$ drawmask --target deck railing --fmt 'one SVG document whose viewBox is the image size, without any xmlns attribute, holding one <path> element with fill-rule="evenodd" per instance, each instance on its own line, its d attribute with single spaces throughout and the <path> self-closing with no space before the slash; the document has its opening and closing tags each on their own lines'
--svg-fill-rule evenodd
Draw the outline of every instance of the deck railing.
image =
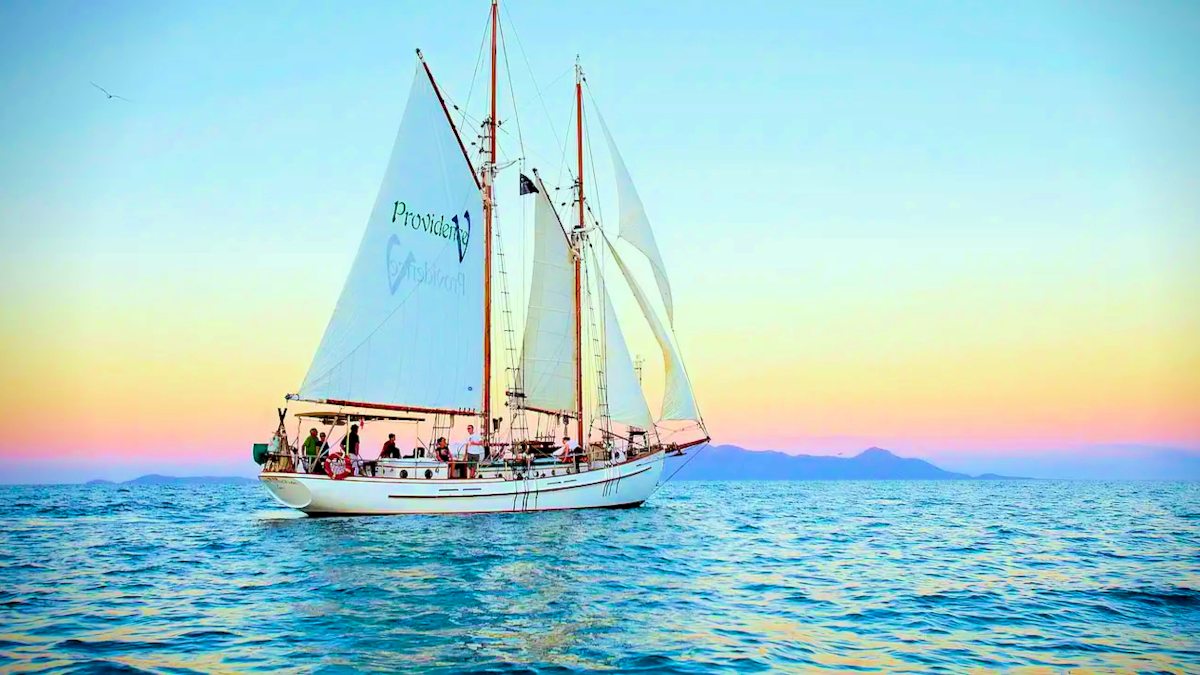
<svg viewBox="0 0 1200 675">
<path fill-rule="evenodd" d="M 505 469 L 520 473 L 542 470 L 565 470 L 570 474 L 601 465 L 609 460 L 608 451 L 594 448 L 589 451 L 578 455 L 571 460 L 547 462 L 548 457 L 514 460 L 505 460 L 499 457 L 492 457 L 482 460 L 454 458 L 447 462 L 428 457 L 412 456 L 393 458 L 363 459 L 359 456 L 352 456 L 353 475 L 370 476 L 378 475 L 381 467 L 400 469 L 428 469 L 432 466 L 446 467 L 446 479 L 459 479 L 478 474 L 480 470 Z M 327 451 L 315 456 L 310 456 L 293 447 L 280 452 L 267 453 L 262 470 L 268 472 L 326 475 Z M 406 460 L 412 464 L 405 464 Z"/>
</svg>

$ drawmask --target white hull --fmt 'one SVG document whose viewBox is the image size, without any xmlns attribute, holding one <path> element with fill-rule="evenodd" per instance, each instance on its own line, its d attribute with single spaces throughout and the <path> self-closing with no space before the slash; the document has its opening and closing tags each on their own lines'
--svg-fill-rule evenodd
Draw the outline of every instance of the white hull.
<svg viewBox="0 0 1200 675">
<path fill-rule="evenodd" d="M 353 476 L 338 480 L 319 475 L 278 472 L 262 472 L 260 479 L 273 496 L 284 505 L 314 515 L 446 514 L 539 511 L 592 508 L 636 507 L 650 496 L 661 474 L 665 456 L 663 452 L 656 453 L 622 464 L 585 469 L 580 472 L 517 478 L 508 472 L 500 478 L 446 479 L 436 475 L 433 479 Z"/>
</svg>

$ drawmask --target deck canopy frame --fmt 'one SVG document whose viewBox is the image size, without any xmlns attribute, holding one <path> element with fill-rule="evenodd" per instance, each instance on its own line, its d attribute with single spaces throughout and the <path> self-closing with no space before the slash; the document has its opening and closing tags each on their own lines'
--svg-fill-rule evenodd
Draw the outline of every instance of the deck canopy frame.
<svg viewBox="0 0 1200 675">
<path fill-rule="evenodd" d="M 330 426 L 343 426 L 348 423 L 359 423 L 381 421 L 406 422 L 418 423 L 424 422 L 426 418 L 403 415 L 396 415 L 373 413 L 359 413 L 339 411 L 306 411 L 294 413 L 296 418 L 313 419 Z"/>
</svg>

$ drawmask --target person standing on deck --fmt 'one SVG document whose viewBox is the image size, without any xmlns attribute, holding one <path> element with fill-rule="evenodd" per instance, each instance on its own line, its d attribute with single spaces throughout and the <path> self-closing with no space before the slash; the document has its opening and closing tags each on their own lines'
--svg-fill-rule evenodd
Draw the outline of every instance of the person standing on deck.
<svg viewBox="0 0 1200 675">
<path fill-rule="evenodd" d="M 358 424 L 352 424 L 348 435 L 341 440 L 341 446 L 344 451 L 351 455 L 355 456 L 359 455 L 359 445 Z"/>
<path fill-rule="evenodd" d="M 474 478 L 478 464 L 483 459 L 485 451 L 485 447 L 480 437 L 475 431 L 474 425 L 467 425 L 468 438 L 465 444 L 466 458 L 471 463 L 469 469 L 470 477 Z"/>
<path fill-rule="evenodd" d="M 360 443 L 357 424 L 352 424 L 348 435 L 341 440 L 341 446 L 344 452 L 348 454 L 347 459 L 354 467 L 357 473 L 361 473 L 362 464 L 359 455 L 359 451 Z"/>
<path fill-rule="evenodd" d="M 305 471 L 312 473 L 316 464 L 320 449 L 320 445 L 318 437 L 318 432 L 316 428 L 311 428 L 308 437 L 305 438 L 303 445 L 303 452 L 305 456 Z"/>
</svg>

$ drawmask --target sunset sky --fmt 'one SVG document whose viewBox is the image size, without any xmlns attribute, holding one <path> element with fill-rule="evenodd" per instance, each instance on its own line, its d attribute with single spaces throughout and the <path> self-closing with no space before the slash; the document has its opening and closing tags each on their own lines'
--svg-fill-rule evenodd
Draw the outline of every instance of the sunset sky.
<svg viewBox="0 0 1200 675">
<path fill-rule="evenodd" d="M 570 69 L 576 53 L 642 194 L 674 285 L 676 330 L 714 441 L 761 449 L 835 454 L 877 445 L 953 467 L 988 471 L 993 459 L 1143 447 L 1200 448 L 1200 4 L 1184 2 L 844 3 L 572 3 L 511 1 L 504 7 L 519 116 L 533 139 L 555 139 L 570 125 Z M 1 481 L 128 477 L 142 473 L 251 473 L 250 445 L 269 438 L 283 394 L 296 390 L 325 327 L 377 191 L 413 75 L 413 48 L 421 46 L 451 99 L 466 99 L 484 29 L 487 3 L 0 3 L 0 280 L 5 290 L 0 313 L 0 405 L 9 426 L 0 437 Z M 108 101 L 89 81 L 130 99 Z"/>
</svg>

